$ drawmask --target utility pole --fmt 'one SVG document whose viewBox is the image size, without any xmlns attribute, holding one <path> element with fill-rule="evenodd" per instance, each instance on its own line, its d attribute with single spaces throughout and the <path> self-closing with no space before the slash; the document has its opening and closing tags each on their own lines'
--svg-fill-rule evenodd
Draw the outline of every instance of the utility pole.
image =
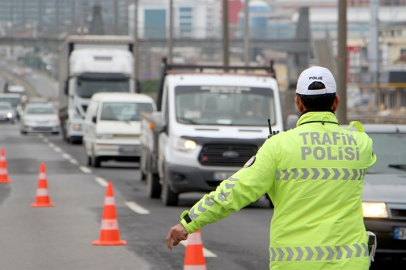
<svg viewBox="0 0 406 270">
<path fill-rule="evenodd" d="M 245 0 L 244 15 L 245 23 L 244 42 L 244 54 L 245 66 L 249 66 L 250 59 L 249 50 L 250 32 L 250 26 L 249 7 L 249 0 Z"/>
<path fill-rule="evenodd" d="M 172 63 L 173 53 L 173 0 L 170 0 L 169 3 L 169 28 L 168 47 L 168 52 L 167 63 L 171 64 Z"/>
<path fill-rule="evenodd" d="M 223 65 L 227 67 L 228 65 L 229 67 L 229 40 L 228 21 L 228 0 L 223 0 Z"/>
<path fill-rule="evenodd" d="M 343 0 L 338 0 L 338 68 L 337 89 L 337 93 L 340 98 L 340 103 L 339 107 L 337 111 L 337 117 L 340 124 L 347 124 L 347 1 Z"/>
<path fill-rule="evenodd" d="M 134 0 L 134 44 L 133 51 L 135 62 L 134 61 L 135 76 L 135 80 L 138 80 L 140 76 L 139 63 L 140 62 L 139 55 L 138 33 L 138 0 Z"/>
<path fill-rule="evenodd" d="M 370 12 L 371 16 L 370 21 L 370 34 L 368 48 L 369 69 L 369 73 L 371 74 L 373 79 L 373 83 L 375 86 L 378 104 L 379 105 L 381 103 L 379 90 L 378 65 L 379 61 L 378 56 L 378 14 L 379 0 L 370 0 Z"/>
<path fill-rule="evenodd" d="M 118 35 L 118 3 L 117 1 L 119 0 L 114 0 L 114 35 Z"/>
</svg>

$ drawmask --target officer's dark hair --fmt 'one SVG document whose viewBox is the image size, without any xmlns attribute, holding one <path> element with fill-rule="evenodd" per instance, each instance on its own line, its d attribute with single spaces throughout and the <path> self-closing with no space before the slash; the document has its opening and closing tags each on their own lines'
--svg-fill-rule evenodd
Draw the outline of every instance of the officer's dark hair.
<svg viewBox="0 0 406 270">
<path fill-rule="evenodd" d="M 331 111 L 332 105 L 333 105 L 336 94 L 337 93 L 325 93 L 327 94 L 315 95 L 307 95 L 297 94 L 306 109 L 306 111 Z M 325 85 L 321 82 L 313 82 L 313 83 L 309 85 L 308 89 L 311 90 L 316 90 L 325 89 Z"/>
</svg>

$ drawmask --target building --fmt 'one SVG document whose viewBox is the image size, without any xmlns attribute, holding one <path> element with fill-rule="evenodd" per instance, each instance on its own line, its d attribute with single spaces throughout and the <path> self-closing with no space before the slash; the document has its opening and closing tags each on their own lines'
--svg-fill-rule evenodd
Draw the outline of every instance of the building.
<svg viewBox="0 0 406 270">
<path fill-rule="evenodd" d="M 174 0 L 173 7 L 173 33 L 175 38 L 181 37 L 186 38 L 208 38 L 215 37 L 219 38 L 221 35 L 221 1 L 213 0 L 197 0 L 193 1 L 185 0 Z M 169 26 L 169 1 L 165 0 L 141 0 L 138 4 L 138 16 L 139 38 L 166 38 Z M 128 9 L 129 11 L 129 34 L 133 36 L 134 30 L 134 5 L 130 5 Z"/>
</svg>

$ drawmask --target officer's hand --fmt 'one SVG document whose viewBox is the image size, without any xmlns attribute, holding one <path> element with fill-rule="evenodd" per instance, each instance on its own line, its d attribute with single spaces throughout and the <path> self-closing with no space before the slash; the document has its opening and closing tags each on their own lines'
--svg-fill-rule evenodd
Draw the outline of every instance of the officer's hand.
<svg viewBox="0 0 406 270">
<path fill-rule="evenodd" d="M 187 238 L 188 234 L 186 230 L 182 224 L 180 223 L 174 226 L 170 229 L 166 239 L 168 249 L 171 250 L 172 250 L 172 243 L 174 247 L 178 245 L 180 241 L 188 239 Z M 172 242 L 173 239 L 173 244 Z"/>
</svg>

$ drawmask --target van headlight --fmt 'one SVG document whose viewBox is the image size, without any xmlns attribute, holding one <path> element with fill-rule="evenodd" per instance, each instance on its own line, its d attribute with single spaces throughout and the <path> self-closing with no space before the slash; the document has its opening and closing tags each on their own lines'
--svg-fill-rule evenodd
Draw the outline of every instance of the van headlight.
<svg viewBox="0 0 406 270">
<path fill-rule="evenodd" d="M 115 136 L 112 134 L 98 134 L 95 136 L 99 139 L 111 139 Z"/>
<path fill-rule="evenodd" d="M 363 215 L 364 217 L 383 218 L 388 218 L 388 214 L 387 207 L 385 203 L 368 202 L 364 202 L 362 203 L 363 209 Z"/>
<path fill-rule="evenodd" d="M 191 140 L 178 137 L 174 137 L 172 143 L 173 141 L 173 148 L 179 151 L 186 152 L 193 150 L 196 148 L 196 142 L 195 142 Z"/>
<path fill-rule="evenodd" d="M 7 112 L 7 117 L 10 118 L 12 118 L 13 115 L 10 111 L 8 114 Z"/>
</svg>

